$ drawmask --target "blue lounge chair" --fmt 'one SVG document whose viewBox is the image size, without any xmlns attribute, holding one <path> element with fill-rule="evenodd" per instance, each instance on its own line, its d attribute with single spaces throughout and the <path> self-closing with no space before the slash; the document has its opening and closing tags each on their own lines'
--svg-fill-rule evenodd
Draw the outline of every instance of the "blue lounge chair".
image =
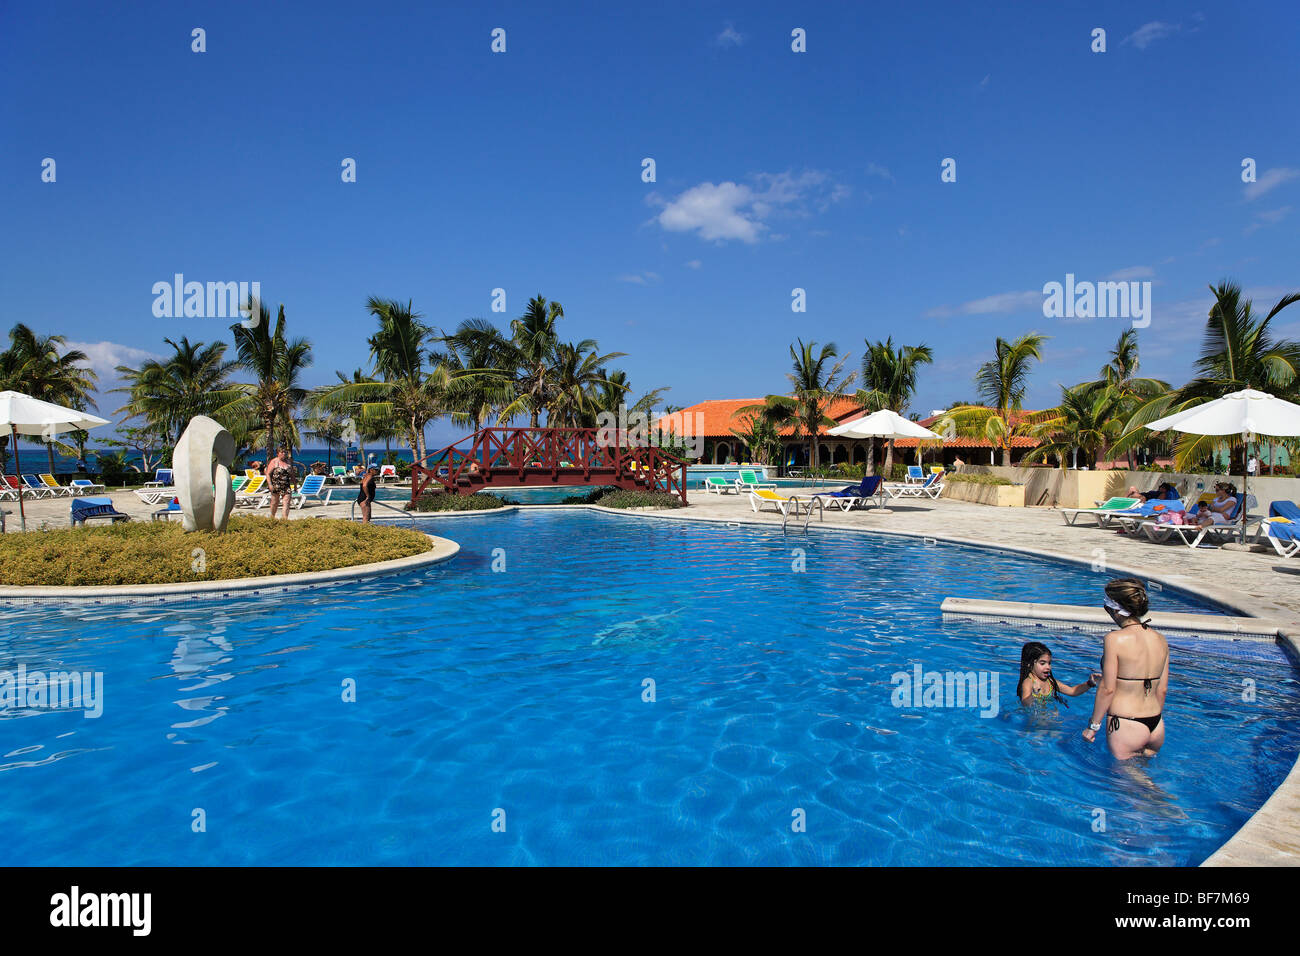
<svg viewBox="0 0 1300 956">
<path fill-rule="evenodd" d="M 1183 500 L 1160 500 L 1152 499 L 1125 510 L 1112 512 L 1111 518 L 1123 525 L 1122 531 L 1126 532 L 1134 529 L 1144 522 L 1157 518 L 1160 514 L 1171 511 L 1182 511 L 1186 510 Z"/>
<path fill-rule="evenodd" d="M 885 498 L 883 487 L 883 478 L 879 476 L 864 476 L 859 485 L 846 487 L 839 491 L 814 494 L 812 498 L 824 499 L 823 505 L 839 507 L 843 511 L 848 511 L 857 505 L 864 508 L 873 500 L 877 507 L 883 506 Z"/>
<path fill-rule="evenodd" d="M 152 487 L 156 487 L 171 486 L 174 481 L 173 469 L 169 468 L 158 468 L 155 473 L 155 479 L 144 483 L 143 487 L 147 488 Z"/>
<path fill-rule="evenodd" d="M 908 465 L 907 470 L 906 483 L 920 483 L 925 481 L 926 476 L 924 471 L 920 465 Z"/>
<path fill-rule="evenodd" d="M 1259 531 L 1282 557 L 1287 558 L 1300 555 L 1300 506 L 1289 500 L 1279 500 L 1271 503 L 1269 517 L 1260 523 Z"/>
<path fill-rule="evenodd" d="M 24 486 L 24 494 L 29 494 L 33 497 L 39 498 L 54 497 L 55 493 L 34 475 L 28 474 L 21 475 Z"/>
<path fill-rule="evenodd" d="M 115 510 L 111 498 L 81 497 L 71 500 L 71 525 L 75 526 L 91 519 L 107 519 L 112 522 L 129 521 L 129 516 Z"/>
<path fill-rule="evenodd" d="M 1151 540 L 1158 543 L 1163 542 L 1176 535 L 1186 545 L 1191 548 L 1201 547 L 1203 542 L 1208 546 L 1218 546 L 1238 535 L 1240 509 L 1246 505 L 1245 496 L 1239 493 L 1234 496 L 1235 503 L 1227 515 L 1226 523 L 1214 524 L 1204 527 L 1193 524 L 1163 524 L 1156 520 L 1143 521 L 1140 526 Z M 1201 495 L 1197 502 L 1185 512 L 1187 517 L 1199 516 L 1212 498 L 1208 493 Z"/>
<path fill-rule="evenodd" d="M 72 479 L 69 486 L 73 495 L 86 495 L 105 490 L 105 485 L 94 483 L 86 479 Z"/>
<path fill-rule="evenodd" d="M 325 505 L 330 505 L 333 489 L 325 490 L 326 477 L 322 475 L 309 475 L 303 481 L 297 492 L 293 496 L 295 502 L 294 507 L 300 510 L 308 499 L 320 502 Z"/>
</svg>

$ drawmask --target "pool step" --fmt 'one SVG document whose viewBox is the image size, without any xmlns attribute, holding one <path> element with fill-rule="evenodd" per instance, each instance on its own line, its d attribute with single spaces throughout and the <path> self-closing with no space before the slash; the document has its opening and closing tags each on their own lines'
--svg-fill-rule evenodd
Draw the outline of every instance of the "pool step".
<svg viewBox="0 0 1300 956">
<path fill-rule="evenodd" d="M 941 603 L 941 611 L 946 618 L 975 618 L 1008 622 L 1022 620 L 1031 620 L 1050 626 L 1085 626 L 1091 629 L 1113 630 L 1115 625 L 1102 607 L 958 598 L 949 596 Z M 1216 638 L 1232 638 L 1275 641 L 1282 636 L 1283 625 L 1260 618 L 1174 612 L 1153 612 L 1150 616 L 1150 624 L 1157 629 Z"/>
</svg>

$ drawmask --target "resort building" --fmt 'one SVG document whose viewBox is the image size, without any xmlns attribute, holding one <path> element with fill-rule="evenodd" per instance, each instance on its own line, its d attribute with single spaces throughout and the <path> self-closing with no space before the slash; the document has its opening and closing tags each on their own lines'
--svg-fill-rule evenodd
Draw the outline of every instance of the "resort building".
<svg viewBox="0 0 1300 956">
<path fill-rule="evenodd" d="M 763 404 L 763 398 L 707 400 L 672 413 L 675 419 L 701 429 L 703 438 L 701 464 L 722 464 L 752 460 L 746 443 L 733 432 L 744 430 L 744 416 L 737 413 L 744 407 Z M 916 462 L 919 445 L 923 463 L 953 466 L 957 457 L 967 464 L 1001 464 L 1001 448 L 984 437 L 956 437 L 942 442 L 901 439 L 895 441 L 895 461 Z M 867 462 L 871 440 L 844 438 L 830 435 L 828 425 L 819 434 L 819 464 L 862 464 Z M 792 426 L 780 431 L 782 439 L 781 465 L 785 467 L 808 465 L 809 443 L 806 436 L 796 438 Z M 863 416 L 864 410 L 852 399 L 840 399 L 831 403 L 827 413 L 838 425 Z M 1039 442 L 1023 435 L 1011 438 L 1011 461 L 1016 464 Z M 943 415 L 935 413 L 919 422 L 930 429 Z M 1033 412 L 1023 411 L 1012 415 L 1013 423 L 1018 423 Z M 883 461 L 883 451 L 877 451 L 877 463 Z"/>
</svg>

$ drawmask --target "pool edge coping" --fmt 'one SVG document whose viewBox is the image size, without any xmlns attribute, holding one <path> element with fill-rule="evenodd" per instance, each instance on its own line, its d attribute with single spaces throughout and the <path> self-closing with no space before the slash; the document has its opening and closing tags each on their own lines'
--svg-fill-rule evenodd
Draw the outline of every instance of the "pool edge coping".
<svg viewBox="0 0 1300 956">
<path fill-rule="evenodd" d="M 57 586 L 0 586 L 0 607 L 26 606 L 60 602 L 79 604 L 118 604 L 147 600 L 153 602 L 193 600 L 211 597 L 267 592 L 282 593 L 295 590 L 306 590 L 339 583 L 384 577 L 447 561 L 460 552 L 460 544 L 449 539 L 425 533 L 432 543 L 430 551 L 390 560 L 319 571 L 280 575 L 162 584 L 128 585 L 108 585 L 92 587 Z"/>
</svg>

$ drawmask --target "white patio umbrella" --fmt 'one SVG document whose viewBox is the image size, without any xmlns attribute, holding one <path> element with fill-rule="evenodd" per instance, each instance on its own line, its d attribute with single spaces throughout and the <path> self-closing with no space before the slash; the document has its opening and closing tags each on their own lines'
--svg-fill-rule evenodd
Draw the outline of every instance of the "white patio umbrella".
<svg viewBox="0 0 1300 956">
<path fill-rule="evenodd" d="M 883 409 L 841 424 L 828 430 L 828 434 L 839 437 L 896 439 L 907 438 L 941 440 L 942 436 L 888 409 Z"/>
<path fill-rule="evenodd" d="M 1201 435 L 1240 435 L 1243 442 L 1255 441 L 1260 437 L 1283 437 L 1300 436 L 1300 406 L 1260 391 L 1247 389 L 1227 394 L 1221 398 L 1151 422 L 1145 427 L 1156 432 L 1168 430 Z M 1240 510 L 1241 538 L 1244 542 L 1248 491 L 1248 473 L 1243 478 L 1243 502 Z"/>
<path fill-rule="evenodd" d="M 25 532 L 25 511 L 23 503 L 23 483 L 21 479 L 17 445 L 17 434 L 40 436 L 51 441 L 57 433 L 79 429 L 83 430 L 107 424 L 108 420 L 80 411 L 40 400 L 20 392 L 2 391 L 0 395 L 0 427 L 9 426 L 14 443 L 15 476 L 18 486 L 21 527 Z"/>
</svg>

